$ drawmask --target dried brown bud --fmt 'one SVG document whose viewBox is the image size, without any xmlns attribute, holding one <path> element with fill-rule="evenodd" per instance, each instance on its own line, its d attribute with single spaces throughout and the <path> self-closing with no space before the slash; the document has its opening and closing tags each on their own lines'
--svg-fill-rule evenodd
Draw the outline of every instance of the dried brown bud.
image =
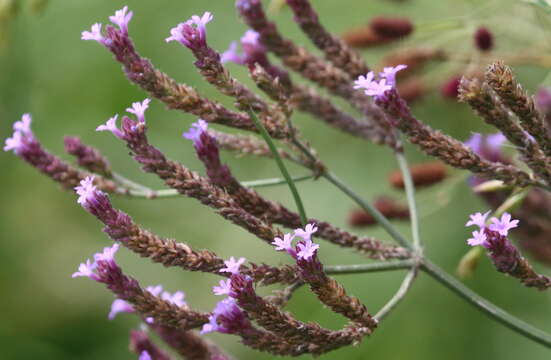
<svg viewBox="0 0 551 360">
<path fill-rule="evenodd" d="M 493 35 L 488 28 L 484 27 L 479 27 L 475 33 L 474 35 L 474 39 L 475 45 L 479 50 L 484 51 L 491 51 L 494 46 L 494 39 Z"/>
<path fill-rule="evenodd" d="M 391 17 L 379 16 L 374 18 L 370 21 L 369 25 L 375 32 L 377 34 L 383 37 L 390 38 L 394 39 L 407 36 L 411 34 L 414 30 L 414 26 L 410 19 L 406 17 Z"/>
<path fill-rule="evenodd" d="M 371 28 L 368 26 L 359 27 L 353 28 L 345 32 L 341 37 L 344 42 L 349 46 L 357 48 L 364 48 L 376 46 L 385 44 L 396 39 L 394 39 L 385 37 L 378 34 Z"/>
<path fill-rule="evenodd" d="M 415 186 L 420 187 L 429 186 L 439 182 L 446 178 L 447 174 L 446 166 L 442 162 L 436 161 L 423 163 L 410 166 L 411 175 Z M 402 174 L 399 170 L 396 170 L 391 173 L 388 178 L 390 183 L 393 187 L 403 189 L 404 187 L 404 180 Z"/>
<path fill-rule="evenodd" d="M 388 197 L 382 196 L 374 201 L 374 206 L 386 217 L 390 219 L 409 219 L 409 212 L 407 206 L 403 205 Z M 352 226 L 360 227 L 363 226 L 367 226 L 376 224 L 376 220 L 368 213 L 360 209 L 351 211 L 347 222 Z"/>
<path fill-rule="evenodd" d="M 424 96 L 427 92 L 426 85 L 421 77 L 413 77 L 410 79 L 406 79 L 405 81 L 399 82 L 397 86 L 400 96 L 410 104 L 413 102 L 418 100 Z"/>
</svg>

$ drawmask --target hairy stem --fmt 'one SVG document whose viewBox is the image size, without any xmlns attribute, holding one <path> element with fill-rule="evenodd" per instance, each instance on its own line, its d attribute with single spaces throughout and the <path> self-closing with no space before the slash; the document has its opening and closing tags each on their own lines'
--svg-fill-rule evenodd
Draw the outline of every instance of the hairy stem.
<svg viewBox="0 0 551 360">
<path fill-rule="evenodd" d="M 393 261 L 383 262 L 379 262 L 363 264 L 343 265 L 334 265 L 324 266 L 325 272 L 328 274 L 338 275 L 351 274 L 365 273 L 387 271 L 407 269 L 410 268 L 415 264 L 413 260 L 408 259 L 408 260 Z"/>
</svg>

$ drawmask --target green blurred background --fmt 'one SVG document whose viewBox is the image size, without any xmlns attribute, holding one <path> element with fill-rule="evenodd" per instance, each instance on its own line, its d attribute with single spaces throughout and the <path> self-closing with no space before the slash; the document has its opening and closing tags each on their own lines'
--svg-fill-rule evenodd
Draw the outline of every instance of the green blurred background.
<svg viewBox="0 0 551 360">
<path fill-rule="evenodd" d="M 231 41 L 239 38 L 245 29 L 233 9 L 233 1 L 96 1 L 50 1 L 40 13 L 31 14 L 27 2 L 21 1 L 19 14 L 2 27 L 3 46 L 0 57 L 0 139 L 11 135 L 11 124 L 27 111 L 34 116 L 33 130 L 47 148 L 63 157 L 63 135 L 78 135 L 107 154 L 116 171 L 154 187 L 162 186 L 154 177 L 141 173 L 121 143 L 111 135 L 93 131 L 98 124 L 147 96 L 128 82 L 109 53 L 94 42 L 80 41 L 80 33 L 95 22 L 107 22 L 107 17 L 126 4 L 135 12 L 129 29 L 139 51 L 176 79 L 194 86 L 204 94 L 230 104 L 199 78 L 188 50 L 174 43 L 166 44 L 163 40 L 175 24 L 209 9 L 216 17 L 208 27 L 209 43 L 223 52 Z M 113 321 L 106 320 L 113 295 L 91 280 L 69 278 L 80 262 L 110 243 L 97 220 L 78 207 L 74 194 L 60 190 L 58 186 L 8 152 L 0 154 L 0 214 L 0 309 L 0 351 L 2 359 L 136 359 L 127 351 L 129 330 L 139 325 L 135 317 L 124 313 Z M 350 347 L 325 355 L 322 359 L 532 359 L 550 359 L 550 351 L 495 323 L 422 273 L 407 298 L 381 325 L 377 332 L 357 347 Z M 539 24 L 547 15 L 534 16 L 534 9 L 514 1 L 407 1 L 315 0 L 314 4 L 328 28 L 339 33 L 378 14 L 406 15 L 425 25 L 412 41 L 417 44 L 438 44 L 454 50 L 472 51 L 471 31 L 479 25 L 486 25 L 495 32 L 498 51 L 521 53 L 530 47 L 544 47 L 545 34 Z M 158 234 L 187 242 L 196 248 L 210 248 L 224 257 L 244 256 L 257 262 L 286 263 L 290 259 L 227 223 L 194 200 L 179 198 L 152 201 L 114 198 L 115 205 L 130 213 L 135 220 Z M 385 177 L 397 167 L 390 152 L 327 128 L 308 116 L 296 114 L 296 122 L 330 168 L 368 200 L 382 194 L 404 197 L 389 188 Z M 452 273 L 467 248 L 464 242 L 469 233 L 464 224 L 469 213 L 486 208 L 460 179 L 453 188 L 442 186 L 420 192 L 421 230 L 428 256 Z M 465 281 L 467 285 L 508 311 L 547 331 L 551 331 L 550 293 L 537 293 L 495 272 L 485 257 L 474 277 Z M 139 279 L 143 285 L 163 284 L 168 291 L 185 290 L 189 305 L 207 312 L 217 300 L 209 290 L 218 278 L 155 266 L 123 249 L 118 257 L 126 272 Z M 202 171 L 190 144 L 179 136 L 195 117 L 167 110 L 155 100 L 147 114 L 151 140 L 169 155 L 194 169 Z M 443 100 L 436 92 L 415 105 L 414 112 L 428 123 L 464 140 L 474 131 L 490 131 L 463 105 Z M 322 180 L 298 185 L 309 215 L 346 227 L 346 216 L 354 204 Z M 349 291 L 363 300 L 374 313 L 398 288 L 404 274 L 400 272 L 340 277 Z M 339 328 L 345 321 L 323 308 L 309 292 L 302 288 L 288 307 L 301 320 L 315 320 L 328 327 Z M 236 158 L 223 154 L 239 179 L 248 180 L 279 176 L 275 164 L 267 160 Z M 365 263 L 362 257 L 323 242 L 320 255 L 325 264 Z M 234 336 L 208 335 L 239 359 L 268 359 L 272 356 L 254 352 L 240 345 Z M 275 17 L 285 34 L 312 49 L 293 22 L 291 12 L 285 8 Z M 517 67 L 522 80 L 532 89 L 543 81 L 547 70 L 530 66 Z M 450 62 L 430 69 L 428 77 L 435 83 L 444 81 L 459 65 Z M 468 25 L 447 31 L 429 29 L 443 19 L 462 14 Z M 286 186 L 261 190 L 267 196 L 294 207 Z M 389 47 L 364 52 L 371 63 L 377 62 Z M 388 241 L 389 237 L 377 227 L 359 231 Z M 425 158 L 411 147 L 406 152 L 413 163 Z M 235 75 L 250 84 L 243 69 L 230 66 Z M 398 223 L 399 230 L 409 235 L 408 226 Z M 301 169 L 291 168 L 295 174 L 302 174 Z M 443 193 L 451 199 L 442 202 Z"/>
</svg>

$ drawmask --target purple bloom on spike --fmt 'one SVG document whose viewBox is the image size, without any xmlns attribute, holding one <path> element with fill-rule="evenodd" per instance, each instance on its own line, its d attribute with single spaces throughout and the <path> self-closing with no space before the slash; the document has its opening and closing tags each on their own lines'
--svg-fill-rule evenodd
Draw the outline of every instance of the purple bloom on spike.
<svg viewBox="0 0 551 360">
<path fill-rule="evenodd" d="M 232 298 L 227 298 L 219 302 L 218 302 L 213 311 L 213 315 L 209 319 L 209 323 L 205 324 L 200 332 L 203 334 L 214 331 L 230 334 L 252 327 L 246 316 L 237 305 L 235 300 Z"/>
<path fill-rule="evenodd" d="M 128 32 L 128 24 L 131 19 L 133 15 L 133 12 L 131 11 L 127 13 L 129 7 L 125 6 L 121 9 L 116 11 L 114 16 L 110 16 L 109 19 L 112 23 L 118 26 L 123 33 L 123 34 L 127 34 Z"/>
<path fill-rule="evenodd" d="M 145 122 L 145 118 L 144 114 L 147 109 L 148 109 L 150 101 L 151 101 L 148 97 L 141 102 L 136 102 L 132 103 L 132 107 L 126 109 L 127 112 L 132 113 L 135 115 L 138 120 L 139 121 L 143 123 Z"/>
<path fill-rule="evenodd" d="M 159 285 L 155 286 L 150 286 L 146 287 L 146 290 L 152 294 L 154 296 L 159 296 L 163 290 L 163 289 L 162 285 Z"/>
<path fill-rule="evenodd" d="M 170 292 L 163 292 L 161 296 L 162 299 L 171 303 L 179 307 L 186 305 L 186 302 L 184 301 L 185 293 L 181 291 L 177 291 L 173 294 L 168 293 Z"/>
<path fill-rule="evenodd" d="M 476 133 L 471 136 L 464 144 L 470 148 L 474 152 L 478 155 L 487 160 L 495 162 L 498 161 L 503 161 L 503 156 L 501 151 L 501 147 L 506 140 L 505 136 L 501 132 L 493 134 L 487 135 L 486 136 Z"/>
<path fill-rule="evenodd" d="M 143 350 L 140 355 L 138 360 L 152 360 L 151 356 L 149 355 L 148 351 L 144 350 Z"/>
<path fill-rule="evenodd" d="M 486 225 L 486 220 L 487 216 L 491 213 L 488 210 L 487 212 L 483 214 L 479 212 L 478 212 L 474 214 L 470 215 L 470 219 L 466 224 L 465 226 L 471 226 L 475 225 L 480 227 L 482 230 Z"/>
<path fill-rule="evenodd" d="M 240 40 L 241 40 L 242 45 L 246 45 L 244 44 L 256 46 L 259 45 L 259 41 L 260 35 L 259 33 L 253 30 L 249 29 L 245 33 Z"/>
<path fill-rule="evenodd" d="M 4 151 L 9 151 L 13 150 L 17 155 L 19 153 L 19 149 L 24 145 L 23 137 L 21 133 L 17 131 L 12 135 L 12 137 L 6 139 L 5 141 L 5 145 L 3 148 Z"/>
<path fill-rule="evenodd" d="M 243 257 L 242 257 L 237 260 L 233 257 L 230 257 L 231 258 L 223 263 L 227 266 L 224 268 L 220 269 L 220 272 L 228 272 L 232 274 L 239 274 L 239 270 L 240 266 L 247 260 Z"/>
<path fill-rule="evenodd" d="M 170 30 L 171 36 L 165 39 L 166 42 L 177 41 L 181 43 L 185 46 L 191 49 L 197 49 L 206 46 L 206 24 L 214 18 L 210 12 L 205 12 L 202 17 L 195 15 L 189 20 L 183 23 L 178 24 L 178 25 Z"/>
<path fill-rule="evenodd" d="M 294 235 L 302 238 L 305 240 L 310 240 L 312 235 L 313 234 L 319 229 L 313 224 L 307 224 L 304 229 L 299 228 L 294 231 Z"/>
<path fill-rule="evenodd" d="M 296 235 L 290 234 L 285 234 L 283 238 L 275 237 L 273 242 L 272 243 L 276 248 L 277 251 L 286 251 L 288 252 L 292 250 L 292 242 L 295 236 Z"/>
<path fill-rule="evenodd" d="M 225 280 L 220 280 L 219 285 L 220 286 L 215 286 L 212 288 L 215 295 L 229 295 L 231 290 L 231 281 L 232 280 L 229 279 Z"/>
<path fill-rule="evenodd" d="M 483 247 L 486 243 L 487 237 L 484 231 L 485 230 L 477 230 L 479 231 L 475 231 L 472 233 L 473 237 L 467 240 L 468 245 L 473 246 L 483 245 Z"/>
<path fill-rule="evenodd" d="M 374 74 L 372 71 L 368 73 L 365 76 L 361 75 L 358 78 L 354 83 L 354 89 L 363 89 L 368 88 L 374 79 Z"/>
<path fill-rule="evenodd" d="M 302 241 L 297 244 L 297 249 L 299 250 L 296 255 L 297 255 L 297 258 L 305 260 L 309 260 L 310 259 L 315 255 L 316 251 L 319 247 L 319 245 L 314 243 L 309 239 L 308 240 Z"/>
<path fill-rule="evenodd" d="M 119 248 L 119 244 L 115 243 L 110 247 L 105 247 L 102 253 L 98 253 L 94 255 L 94 259 L 96 263 L 100 261 L 102 261 L 108 263 L 114 264 L 114 256 L 118 250 Z"/>
<path fill-rule="evenodd" d="M 27 136 L 32 136 L 31 125 L 32 119 L 30 114 L 26 113 L 24 115 L 23 113 L 21 120 L 14 123 L 13 126 L 14 131 L 18 131 Z"/>
<path fill-rule="evenodd" d="M 95 262 L 93 264 L 88 258 L 85 263 L 81 263 L 79 266 L 78 271 L 72 274 L 72 278 L 79 277 L 88 277 L 92 279 L 97 280 L 97 277 L 94 271 L 97 265 Z"/>
<path fill-rule="evenodd" d="M 234 63 L 242 65 L 244 64 L 244 60 L 242 55 L 238 52 L 238 46 L 237 42 L 233 41 L 225 52 L 221 54 L 221 63 L 233 62 Z"/>
<path fill-rule="evenodd" d="M 193 144 L 198 144 L 200 141 L 201 134 L 206 131 L 207 131 L 208 127 L 208 123 L 205 121 L 201 119 L 200 119 L 196 122 L 192 123 L 192 124 L 188 132 L 183 133 L 183 137 L 187 139 L 191 140 L 195 143 Z"/>
<path fill-rule="evenodd" d="M 86 207 L 88 202 L 93 201 L 96 195 L 97 188 L 93 185 L 94 177 L 92 176 L 88 176 L 80 182 L 79 186 L 75 187 L 76 192 L 79 196 L 77 201 L 81 206 Z"/>
<path fill-rule="evenodd" d="M 102 24 L 98 23 L 94 23 L 91 28 L 91 31 L 83 31 L 81 34 L 81 39 L 84 40 L 93 40 L 103 45 L 106 45 L 107 39 L 102 35 L 101 30 Z"/>
<path fill-rule="evenodd" d="M 385 67 L 381 73 L 379 75 L 381 78 L 386 79 L 388 86 L 392 86 L 392 87 L 396 85 L 396 73 L 407 68 L 407 65 L 399 64 L 401 65 L 399 65 L 395 67 Z"/>
<path fill-rule="evenodd" d="M 121 139 L 123 138 L 123 134 L 118 128 L 116 124 L 117 119 L 119 115 L 115 115 L 109 119 L 106 123 L 101 125 L 96 128 L 96 131 L 109 131 L 113 133 L 116 136 Z"/>
<path fill-rule="evenodd" d="M 203 325 L 202 330 L 201 328 L 200 334 L 206 334 L 211 332 L 218 331 L 219 327 L 217 321 L 217 317 L 214 315 L 212 315 L 208 317 L 209 321 L 209 322 Z"/>
<path fill-rule="evenodd" d="M 108 317 L 109 320 L 113 320 L 116 316 L 117 314 L 122 312 L 129 313 L 133 313 L 134 309 L 131 304 L 130 304 L 126 301 L 121 299 L 117 299 L 113 301 Z"/>
<path fill-rule="evenodd" d="M 501 216 L 501 219 L 495 218 L 495 217 L 491 219 L 492 224 L 489 227 L 490 230 L 498 232 L 501 236 L 507 236 L 508 232 L 510 229 L 518 227 L 519 220 L 511 220 L 512 216 L 506 212 Z"/>
</svg>

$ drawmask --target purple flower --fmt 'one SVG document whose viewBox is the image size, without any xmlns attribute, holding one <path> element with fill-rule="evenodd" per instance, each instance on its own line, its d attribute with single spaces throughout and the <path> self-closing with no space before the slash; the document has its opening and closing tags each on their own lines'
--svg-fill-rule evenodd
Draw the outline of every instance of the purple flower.
<svg viewBox="0 0 551 360">
<path fill-rule="evenodd" d="M 140 355 L 138 360 L 152 360 L 151 356 L 149 355 L 148 351 L 144 350 L 143 350 Z"/>
<path fill-rule="evenodd" d="M 250 45 L 257 46 L 261 43 L 259 43 L 260 35 L 259 33 L 251 29 L 250 29 L 245 32 L 245 33 L 240 40 L 242 45 Z"/>
<path fill-rule="evenodd" d="M 96 263 L 100 262 L 100 261 L 114 264 L 114 256 L 118 250 L 120 245 L 116 243 L 110 247 L 105 247 L 102 253 L 97 253 L 94 255 L 94 259 Z"/>
<path fill-rule="evenodd" d="M 198 119 L 198 121 L 193 123 L 192 124 L 188 132 L 184 132 L 183 135 L 184 138 L 191 140 L 196 144 L 200 143 L 200 138 L 202 133 L 208 130 L 208 123 L 202 119 Z"/>
<path fill-rule="evenodd" d="M 276 248 L 277 251 L 286 251 L 288 252 L 292 250 L 292 242 L 295 236 L 296 235 L 290 234 L 285 234 L 283 238 L 275 237 L 273 242 L 272 243 Z"/>
<path fill-rule="evenodd" d="M 218 302 L 213 311 L 213 315 L 209 317 L 209 323 L 203 325 L 203 327 L 200 333 L 203 334 L 215 331 L 229 334 L 244 330 L 250 327 L 251 325 L 246 316 L 237 305 L 235 300 L 232 298 L 227 298 L 219 302 Z"/>
<path fill-rule="evenodd" d="M 117 314 L 123 312 L 127 313 L 131 313 L 135 312 L 133 306 L 126 301 L 121 299 L 117 299 L 113 301 L 108 317 L 109 320 L 113 320 L 116 316 Z"/>
<path fill-rule="evenodd" d="M 487 135 L 482 135 L 478 133 L 474 133 L 464 144 L 470 148 L 474 152 L 478 155 L 487 160 L 495 162 L 496 161 L 501 161 L 502 159 L 501 147 L 506 140 L 505 136 L 499 132 L 498 133 Z"/>
<path fill-rule="evenodd" d="M 204 334 L 216 331 L 218 331 L 219 327 L 217 321 L 217 317 L 214 315 L 212 315 L 208 317 L 209 321 L 208 323 L 204 324 L 200 332 L 200 334 Z"/>
<path fill-rule="evenodd" d="M 96 131 L 109 131 L 113 133 L 116 136 L 121 139 L 123 138 L 123 134 L 118 128 L 116 124 L 117 118 L 118 118 L 118 114 L 117 114 L 112 117 L 104 124 L 101 125 L 96 128 Z"/>
<path fill-rule="evenodd" d="M 177 41 L 181 43 L 185 46 L 191 49 L 196 49 L 206 45 L 206 24 L 214 19 L 210 12 L 205 12 L 202 17 L 194 15 L 190 19 L 183 23 L 178 24 L 178 25 L 170 30 L 171 36 L 165 39 L 166 42 Z"/>
<path fill-rule="evenodd" d="M 231 290 L 231 281 L 232 280 L 229 279 L 225 280 L 220 280 L 219 285 L 220 286 L 215 286 L 212 288 L 215 295 L 229 295 Z"/>
<path fill-rule="evenodd" d="M 173 294 L 170 293 L 165 291 L 161 294 L 161 298 L 164 300 L 169 302 L 179 307 L 185 306 L 186 302 L 184 301 L 185 293 L 181 291 L 177 291 Z"/>
<path fill-rule="evenodd" d="M 138 120 L 139 121 L 143 123 L 145 122 L 145 118 L 144 114 L 145 112 L 148 108 L 151 101 L 148 97 L 142 102 L 136 102 L 132 103 L 132 107 L 131 108 L 127 108 L 126 111 L 135 115 Z"/>
<path fill-rule="evenodd" d="M 492 224 L 489 227 L 490 230 L 498 232 L 501 236 L 507 236 L 509 230 L 518 226 L 519 220 L 511 220 L 511 215 L 505 211 L 500 219 L 496 218 L 495 217 L 491 219 Z"/>
<path fill-rule="evenodd" d="M 309 239 L 304 241 L 302 241 L 297 244 L 298 251 L 296 255 L 299 259 L 303 259 L 306 260 L 310 259 L 315 255 L 316 251 L 319 247 L 319 245 L 314 243 Z"/>
<path fill-rule="evenodd" d="M 14 132 L 12 137 L 5 139 L 5 145 L 3 148 L 4 151 L 12 151 L 18 155 L 22 152 L 24 148 L 30 141 L 35 140 L 31 128 L 31 124 L 32 120 L 31 115 L 26 113 L 22 115 L 21 121 L 16 121 L 13 125 Z"/>
<path fill-rule="evenodd" d="M 314 224 L 307 224 L 304 229 L 304 230 L 300 228 L 294 230 L 294 235 L 302 238 L 305 240 L 309 240 L 311 239 L 311 235 L 315 233 L 318 229 Z"/>
<path fill-rule="evenodd" d="M 245 63 L 243 57 L 243 55 L 239 53 L 237 47 L 238 47 L 237 42 L 233 41 L 225 52 L 222 53 L 220 62 L 223 63 L 232 62 L 237 64 L 242 65 Z"/>
<path fill-rule="evenodd" d="M 486 219 L 487 217 L 490 213 L 490 211 L 485 212 L 487 213 L 481 214 L 480 212 L 470 215 L 470 219 L 466 224 L 465 226 L 471 226 L 475 225 L 480 227 L 480 229 L 483 229 L 486 225 Z"/>
<path fill-rule="evenodd" d="M 95 275 L 94 271 L 97 266 L 96 262 L 92 263 L 88 258 L 85 263 L 81 263 L 79 266 L 78 271 L 72 274 L 72 278 L 79 277 L 88 277 L 95 280 Z"/>
<path fill-rule="evenodd" d="M 385 67 L 382 72 L 379 73 L 379 76 L 384 79 L 386 79 L 388 85 L 394 87 L 396 84 L 396 73 L 407 68 L 407 65 L 399 64 L 401 65 L 399 65 L 395 67 Z"/>
<path fill-rule="evenodd" d="M 23 113 L 21 120 L 14 123 L 13 126 L 14 131 L 16 131 L 20 132 L 24 135 L 28 136 L 32 136 L 31 126 L 32 118 L 30 114 L 26 113 L 24 115 Z"/>
<path fill-rule="evenodd" d="M 116 11 L 114 16 L 110 16 L 109 19 L 111 22 L 119 27 L 123 34 L 127 34 L 128 32 L 128 24 L 131 19 L 133 15 L 133 12 L 131 11 L 127 13 L 129 7 L 125 6 L 121 9 Z"/>
<path fill-rule="evenodd" d="M 364 76 L 359 76 L 357 80 L 354 83 L 354 89 L 363 89 L 366 95 L 375 97 L 377 99 L 381 100 L 385 97 L 385 93 L 395 87 L 396 83 L 395 77 L 397 72 L 406 68 L 406 65 L 399 65 L 395 67 L 388 67 L 384 68 L 383 72 L 379 73 L 379 80 L 376 80 L 373 72 L 370 72 Z"/>
<path fill-rule="evenodd" d="M 233 257 L 230 257 L 230 259 L 224 262 L 226 266 L 225 268 L 220 269 L 220 272 L 228 272 L 234 274 L 239 274 L 239 270 L 240 266 L 247 260 L 243 257 L 242 257 L 237 260 Z"/>
<path fill-rule="evenodd" d="M 163 289 L 162 285 L 159 285 L 155 286 L 150 286 L 146 287 L 146 290 L 152 294 L 154 296 L 158 296 L 162 293 Z"/>
<path fill-rule="evenodd" d="M 88 202 L 93 201 L 96 197 L 96 193 L 97 189 L 93 183 L 95 177 L 89 176 L 80 181 L 80 186 L 75 187 L 76 192 L 79 196 L 77 201 L 81 206 L 86 207 Z"/>
<path fill-rule="evenodd" d="M 101 34 L 101 30 L 102 24 L 98 23 L 94 23 L 91 28 L 91 31 L 83 31 L 81 34 L 81 39 L 84 40 L 93 40 L 103 45 L 107 45 L 106 44 L 107 39 Z"/>
<path fill-rule="evenodd" d="M 487 237 L 483 229 L 478 231 L 474 231 L 472 234 L 473 236 L 474 237 L 467 240 L 468 245 L 472 246 L 485 245 L 487 240 Z"/>
</svg>

